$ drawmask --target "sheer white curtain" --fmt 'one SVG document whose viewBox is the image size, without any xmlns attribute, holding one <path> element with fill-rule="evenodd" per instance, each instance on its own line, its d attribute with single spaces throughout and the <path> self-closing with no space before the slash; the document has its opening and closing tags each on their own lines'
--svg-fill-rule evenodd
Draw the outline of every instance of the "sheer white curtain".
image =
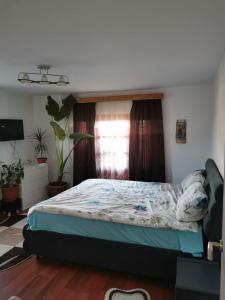
<svg viewBox="0 0 225 300">
<path fill-rule="evenodd" d="M 128 173 L 129 159 L 129 143 L 130 121 L 130 113 L 132 102 L 130 101 L 123 101 L 117 102 L 97 103 L 96 108 L 95 137 L 96 165 L 97 172 L 97 176 L 101 178 L 128 179 L 129 175 Z"/>
</svg>

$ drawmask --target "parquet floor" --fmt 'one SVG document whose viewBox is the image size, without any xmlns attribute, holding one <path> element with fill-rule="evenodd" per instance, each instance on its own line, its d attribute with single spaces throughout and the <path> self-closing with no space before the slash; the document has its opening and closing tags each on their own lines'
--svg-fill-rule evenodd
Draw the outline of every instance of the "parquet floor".
<svg viewBox="0 0 225 300">
<path fill-rule="evenodd" d="M 114 272 L 91 267 L 84 266 L 68 263 L 57 262 L 44 259 L 39 260 L 32 258 L 9 270 L 0 273 L 0 300 L 6 300 L 11 296 L 18 296 L 25 300 L 103 300 L 106 291 L 110 288 L 115 287 L 123 289 L 144 288 L 151 294 L 151 300 L 174 300 L 174 286 L 171 284 L 154 280 L 144 277 L 133 276 L 133 275 Z"/>
</svg>

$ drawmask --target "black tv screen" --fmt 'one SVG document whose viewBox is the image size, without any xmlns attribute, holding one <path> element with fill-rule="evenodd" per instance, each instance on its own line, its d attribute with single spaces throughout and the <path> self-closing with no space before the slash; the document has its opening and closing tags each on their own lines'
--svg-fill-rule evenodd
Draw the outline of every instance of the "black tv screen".
<svg viewBox="0 0 225 300">
<path fill-rule="evenodd" d="M 0 119 L 0 141 L 8 141 L 19 140 L 23 140 L 24 138 L 23 120 L 9 119 Z"/>
</svg>

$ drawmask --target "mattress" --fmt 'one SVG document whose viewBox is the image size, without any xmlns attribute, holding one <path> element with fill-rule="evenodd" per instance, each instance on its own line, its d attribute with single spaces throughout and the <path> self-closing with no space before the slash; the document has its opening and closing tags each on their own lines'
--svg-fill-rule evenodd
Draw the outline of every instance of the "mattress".
<svg viewBox="0 0 225 300">
<path fill-rule="evenodd" d="M 59 214 L 53 214 L 40 211 L 33 211 L 28 217 L 28 223 L 30 230 L 36 231 L 39 230 L 62 233 L 63 234 L 75 235 L 122 242 L 148 246 L 180 251 L 184 253 L 188 253 L 200 258 L 203 253 L 203 242 L 201 225 L 198 226 L 197 232 L 176 230 L 168 228 L 155 228 L 132 225 L 92 219 L 87 219 L 75 216 Z"/>
<path fill-rule="evenodd" d="M 58 195 L 31 207 L 28 213 L 30 215 L 34 212 L 39 211 L 59 215 L 67 215 L 84 218 L 139 226 L 155 228 L 167 228 L 184 231 L 190 231 L 197 232 L 198 228 L 197 222 L 181 222 L 176 219 L 177 201 L 183 191 L 180 185 L 164 183 L 143 182 L 123 180 L 101 179 L 89 179 L 74 187 L 73 187 Z"/>
</svg>

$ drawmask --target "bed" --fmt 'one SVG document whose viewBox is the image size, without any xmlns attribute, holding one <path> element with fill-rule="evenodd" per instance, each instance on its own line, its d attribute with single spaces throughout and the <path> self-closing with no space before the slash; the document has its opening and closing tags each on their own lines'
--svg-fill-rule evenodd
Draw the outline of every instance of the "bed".
<svg viewBox="0 0 225 300">
<path fill-rule="evenodd" d="M 175 199 L 180 192 L 179 186 L 166 184 L 95 180 L 89 180 L 63 194 L 59 197 L 48 200 L 30 209 L 27 224 L 24 229 L 24 248 L 26 252 L 42 257 L 61 259 L 83 264 L 93 265 L 114 270 L 132 273 L 170 280 L 174 280 L 176 273 L 176 260 L 178 256 L 187 257 L 205 257 L 205 249 L 208 240 L 215 241 L 221 239 L 223 180 L 213 160 L 207 160 L 205 170 L 205 186 L 209 200 L 209 210 L 201 223 L 180 224 L 173 216 L 173 211 L 176 205 Z M 148 210 L 154 211 L 154 203 L 147 207 L 149 201 L 144 200 L 152 198 L 152 193 L 156 198 L 158 189 L 165 193 L 164 201 L 159 199 L 161 208 L 160 215 L 153 214 L 154 218 L 148 218 Z M 117 196 L 116 204 L 113 208 L 109 198 Z M 74 211 L 74 198 L 76 198 L 76 210 Z M 97 210 L 99 203 L 102 209 Z M 127 207 L 124 207 L 123 203 L 127 203 Z M 138 201 L 135 201 L 136 193 Z"/>
</svg>

